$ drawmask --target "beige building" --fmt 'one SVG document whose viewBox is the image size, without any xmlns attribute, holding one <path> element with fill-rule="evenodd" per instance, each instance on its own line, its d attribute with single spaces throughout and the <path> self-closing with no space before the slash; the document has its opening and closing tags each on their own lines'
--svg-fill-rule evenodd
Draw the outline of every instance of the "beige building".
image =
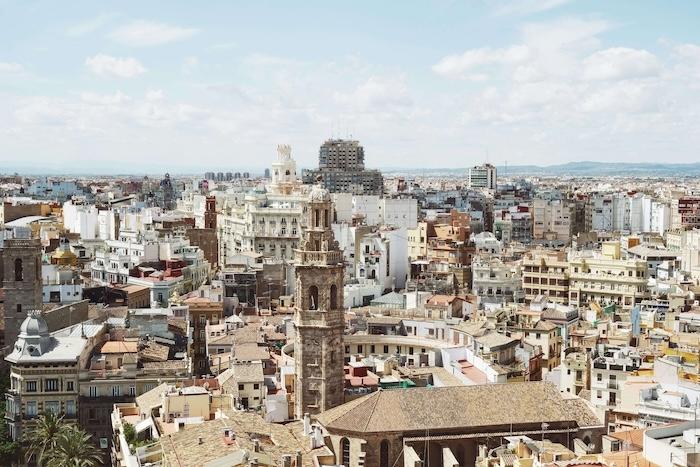
<svg viewBox="0 0 700 467">
<path fill-rule="evenodd" d="M 571 239 L 574 214 L 574 204 L 568 200 L 555 200 L 535 199 L 533 202 L 533 238 L 537 240 L 554 240 L 568 243 Z"/>
<path fill-rule="evenodd" d="M 624 309 L 630 309 L 637 303 L 648 297 L 647 284 L 647 262 L 642 260 L 625 260 L 620 257 L 620 242 L 604 242 L 601 254 L 588 256 L 580 255 L 571 258 L 569 262 L 569 303 L 578 306 L 584 306 L 592 301 L 602 305 L 614 304 Z"/>
<path fill-rule="evenodd" d="M 267 393 L 267 389 L 265 385 L 263 370 L 263 365 L 261 361 L 254 361 L 250 362 L 233 362 L 230 368 L 217 377 L 224 391 L 229 394 L 232 394 L 235 400 L 235 406 L 245 409 L 257 409 L 263 405 Z"/>
<path fill-rule="evenodd" d="M 410 261 L 420 260 L 424 260 L 427 258 L 428 248 L 428 235 L 430 230 L 434 230 L 429 222 L 420 222 L 415 229 L 407 229 L 408 247 L 408 254 Z"/>
<path fill-rule="evenodd" d="M 6 407 L 5 417 L 10 434 L 13 440 L 21 439 L 26 426 L 31 426 L 37 416 L 45 411 L 64 415 L 68 422 L 78 422 L 79 384 L 79 370 L 88 362 L 93 345 L 104 333 L 104 325 L 78 325 L 49 334 L 47 325 L 39 310 L 31 310 L 21 325 L 18 337 L 10 353 L 5 360 L 10 363 L 10 388 L 6 395 Z"/>
<path fill-rule="evenodd" d="M 522 259 L 522 280 L 526 303 L 530 302 L 539 295 L 543 295 L 553 302 L 567 304 L 569 299 L 569 277 L 568 273 L 569 267 L 565 252 L 561 251 L 535 250 L 527 253 Z"/>
</svg>

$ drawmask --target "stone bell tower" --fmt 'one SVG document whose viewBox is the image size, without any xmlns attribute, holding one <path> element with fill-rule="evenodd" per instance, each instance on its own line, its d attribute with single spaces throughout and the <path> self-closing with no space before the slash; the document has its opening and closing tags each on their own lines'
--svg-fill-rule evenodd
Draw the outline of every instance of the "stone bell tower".
<svg viewBox="0 0 700 467">
<path fill-rule="evenodd" d="M 295 396 L 295 414 L 297 419 L 301 419 L 305 413 L 316 414 L 344 403 L 344 353 L 343 334 L 344 330 L 343 287 L 344 268 L 343 257 L 331 229 L 333 206 L 329 191 L 317 184 L 311 191 L 308 207 L 307 227 L 299 249 L 295 250 L 295 308 L 294 321 L 296 332 L 294 352 L 296 381 Z"/>
</svg>

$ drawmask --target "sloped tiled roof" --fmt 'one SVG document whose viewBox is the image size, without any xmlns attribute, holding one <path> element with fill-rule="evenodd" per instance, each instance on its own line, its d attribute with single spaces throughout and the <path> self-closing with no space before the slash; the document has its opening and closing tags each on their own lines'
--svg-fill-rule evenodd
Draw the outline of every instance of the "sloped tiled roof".
<svg viewBox="0 0 700 467">
<path fill-rule="evenodd" d="M 366 433 L 375 432 L 401 432 L 482 427 L 496 425 L 575 421 L 580 426 L 601 426 L 602 424 L 591 410 L 578 398 L 564 399 L 555 386 L 545 382 L 520 382 L 515 383 L 454 387 L 428 388 L 418 388 L 399 390 L 381 390 L 320 414 L 317 419 L 328 430 Z"/>
</svg>

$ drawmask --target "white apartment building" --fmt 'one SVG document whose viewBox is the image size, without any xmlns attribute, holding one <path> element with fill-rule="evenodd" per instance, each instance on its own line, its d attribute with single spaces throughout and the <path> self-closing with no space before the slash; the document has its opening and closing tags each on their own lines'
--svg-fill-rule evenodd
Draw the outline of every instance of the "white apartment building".
<svg viewBox="0 0 700 467">
<path fill-rule="evenodd" d="M 609 409 L 615 409 L 621 402 L 621 395 L 622 385 L 630 375 L 641 367 L 642 361 L 637 349 L 628 347 L 607 347 L 602 351 L 601 355 L 593 360 L 591 372 L 591 403 L 602 413 Z"/>
<path fill-rule="evenodd" d="M 474 244 L 475 248 L 475 253 L 478 254 L 483 253 L 491 255 L 498 255 L 501 253 L 502 245 L 493 233 L 489 232 L 483 232 L 476 234 L 471 234 L 470 239 Z"/>
<path fill-rule="evenodd" d="M 91 278 L 101 284 L 124 284 L 129 283 L 147 286 L 152 289 L 151 299 L 165 304 L 169 296 L 176 288 L 186 292 L 197 288 L 208 279 L 210 272 L 210 266 L 202 251 L 199 247 L 190 245 L 189 240 L 184 237 L 176 236 L 158 237 L 154 231 L 147 231 L 143 234 L 134 232 L 122 231 L 118 240 L 109 240 L 105 242 L 105 246 L 95 252 L 95 258 L 91 263 Z M 140 264 L 161 261 L 176 261 L 183 260 L 186 264 L 180 276 L 167 278 L 154 276 L 146 278 L 130 277 L 130 271 Z M 167 290 L 168 294 L 161 291 Z"/>
<path fill-rule="evenodd" d="M 360 282 L 373 281 L 382 286 L 382 290 L 399 290 L 404 287 L 408 276 L 408 264 L 406 232 L 404 229 L 382 229 L 378 231 L 363 235 L 359 241 L 358 255 L 355 264 L 356 272 L 355 276 Z"/>
<path fill-rule="evenodd" d="M 645 194 L 635 193 L 618 192 L 616 193 L 593 193 L 590 198 L 592 207 L 591 216 L 592 229 L 599 231 L 619 231 L 635 233 L 644 232 L 656 232 L 662 234 L 670 227 L 671 210 L 669 204 L 655 199 Z"/>
<path fill-rule="evenodd" d="M 217 223 L 219 246 L 219 257 L 222 265 L 231 264 L 235 256 L 243 252 L 256 252 L 275 259 L 289 260 L 293 259 L 293 251 L 302 237 L 306 216 L 305 214 L 308 198 L 296 176 L 296 165 L 284 145 L 278 148 L 278 160 L 272 164 L 272 181 L 268 188 L 258 188 L 246 194 L 242 200 L 237 196 L 227 196 L 221 211 L 217 216 Z"/>
<path fill-rule="evenodd" d="M 67 266 L 60 266 L 52 264 L 42 264 L 42 297 L 44 303 L 65 303 L 76 302 L 82 300 L 83 280 L 77 269 Z"/>
<path fill-rule="evenodd" d="M 361 219 L 364 224 L 372 226 L 380 226 L 385 225 L 400 228 L 411 229 L 417 227 L 419 210 L 416 198 L 385 198 L 378 195 L 354 195 L 350 193 L 332 193 L 335 210 L 335 222 L 344 222 L 351 223 L 355 220 Z"/>
<path fill-rule="evenodd" d="M 497 171 L 496 167 L 487 163 L 482 165 L 471 167 L 468 171 L 467 184 L 468 188 L 484 188 L 494 190 L 497 188 Z"/>
<path fill-rule="evenodd" d="M 82 240 L 93 240 L 97 239 L 106 240 L 111 240 L 115 239 L 118 231 L 119 223 L 119 215 L 113 209 L 102 210 L 98 210 L 96 206 L 84 204 L 77 204 L 73 201 L 69 200 L 63 204 L 63 225 L 66 230 L 73 233 L 79 234 Z"/>
<path fill-rule="evenodd" d="M 521 273 L 520 266 L 503 263 L 500 259 L 476 255 L 472 261 L 472 292 L 479 297 L 480 303 L 499 304 L 504 304 L 516 302 L 522 302 L 524 298 L 521 281 Z"/>
</svg>

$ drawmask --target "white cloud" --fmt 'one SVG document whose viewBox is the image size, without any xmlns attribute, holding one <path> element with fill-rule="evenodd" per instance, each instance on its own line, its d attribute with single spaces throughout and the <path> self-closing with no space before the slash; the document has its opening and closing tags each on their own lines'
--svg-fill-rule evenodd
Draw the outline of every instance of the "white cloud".
<svg viewBox="0 0 700 467">
<path fill-rule="evenodd" d="M 495 15 L 500 15 L 519 14 L 524 15 L 546 11 L 556 8 L 571 2 L 571 0 L 512 0 L 509 2 L 502 2 L 495 10 Z"/>
<path fill-rule="evenodd" d="M 93 73 L 97 75 L 126 78 L 131 78 L 146 72 L 146 68 L 137 60 L 131 57 L 120 58 L 103 54 L 99 54 L 92 57 L 88 57 L 85 62 L 86 67 Z"/>
<path fill-rule="evenodd" d="M 21 73 L 26 70 L 24 68 L 21 64 L 17 63 L 5 62 L 0 62 L 0 73 Z"/>
<path fill-rule="evenodd" d="M 403 77 L 397 78 L 378 76 L 372 76 L 349 93 L 336 93 L 335 97 L 337 101 L 357 110 L 364 112 L 375 112 L 386 113 L 395 111 L 408 109 L 413 103 L 413 101 Z"/>
<path fill-rule="evenodd" d="M 112 13 L 105 13 L 107 14 L 102 14 L 74 25 L 67 29 L 66 34 L 70 37 L 79 37 L 96 31 L 102 28 L 117 16 Z"/>
<path fill-rule="evenodd" d="M 110 38 L 119 43 L 130 46 L 139 47 L 144 47 L 153 46 L 180 41 L 193 37 L 199 31 L 196 29 L 169 25 L 162 23 L 141 20 L 137 20 L 116 29 L 110 34 Z"/>
<path fill-rule="evenodd" d="M 238 43 L 236 42 L 223 42 L 225 43 L 221 43 L 215 44 L 209 47 L 209 49 L 214 50 L 227 50 L 234 49 L 238 47 Z"/>
<path fill-rule="evenodd" d="M 521 45 L 515 45 L 507 48 L 493 49 L 488 47 L 468 50 L 461 54 L 450 55 L 443 58 L 432 67 L 433 71 L 441 75 L 449 77 L 468 77 L 473 75 L 473 69 L 486 65 L 520 63 L 528 59 L 530 53 L 528 47 Z"/>
<path fill-rule="evenodd" d="M 198 69 L 200 62 L 197 56 L 188 56 L 183 60 L 183 64 L 182 68 L 185 73 L 191 73 Z"/>
<path fill-rule="evenodd" d="M 584 79 L 591 80 L 616 80 L 654 76 L 659 74 L 661 67 L 660 63 L 656 56 L 645 50 L 620 47 L 617 47 L 599 51 L 586 58 L 583 62 L 584 69 L 583 74 Z"/>
<path fill-rule="evenodd" d="M 646 113 L 658 111 L 660 106 L 658 95 L 658 90 L 655 86 L 639 82 L 619 82 L 611 86 L 607 86 L 597 89 L 595 92 L 582 95 L 581 109 L 585 112 L 604 112 L 609 114 L 624 113 Z"/>
</svg>

